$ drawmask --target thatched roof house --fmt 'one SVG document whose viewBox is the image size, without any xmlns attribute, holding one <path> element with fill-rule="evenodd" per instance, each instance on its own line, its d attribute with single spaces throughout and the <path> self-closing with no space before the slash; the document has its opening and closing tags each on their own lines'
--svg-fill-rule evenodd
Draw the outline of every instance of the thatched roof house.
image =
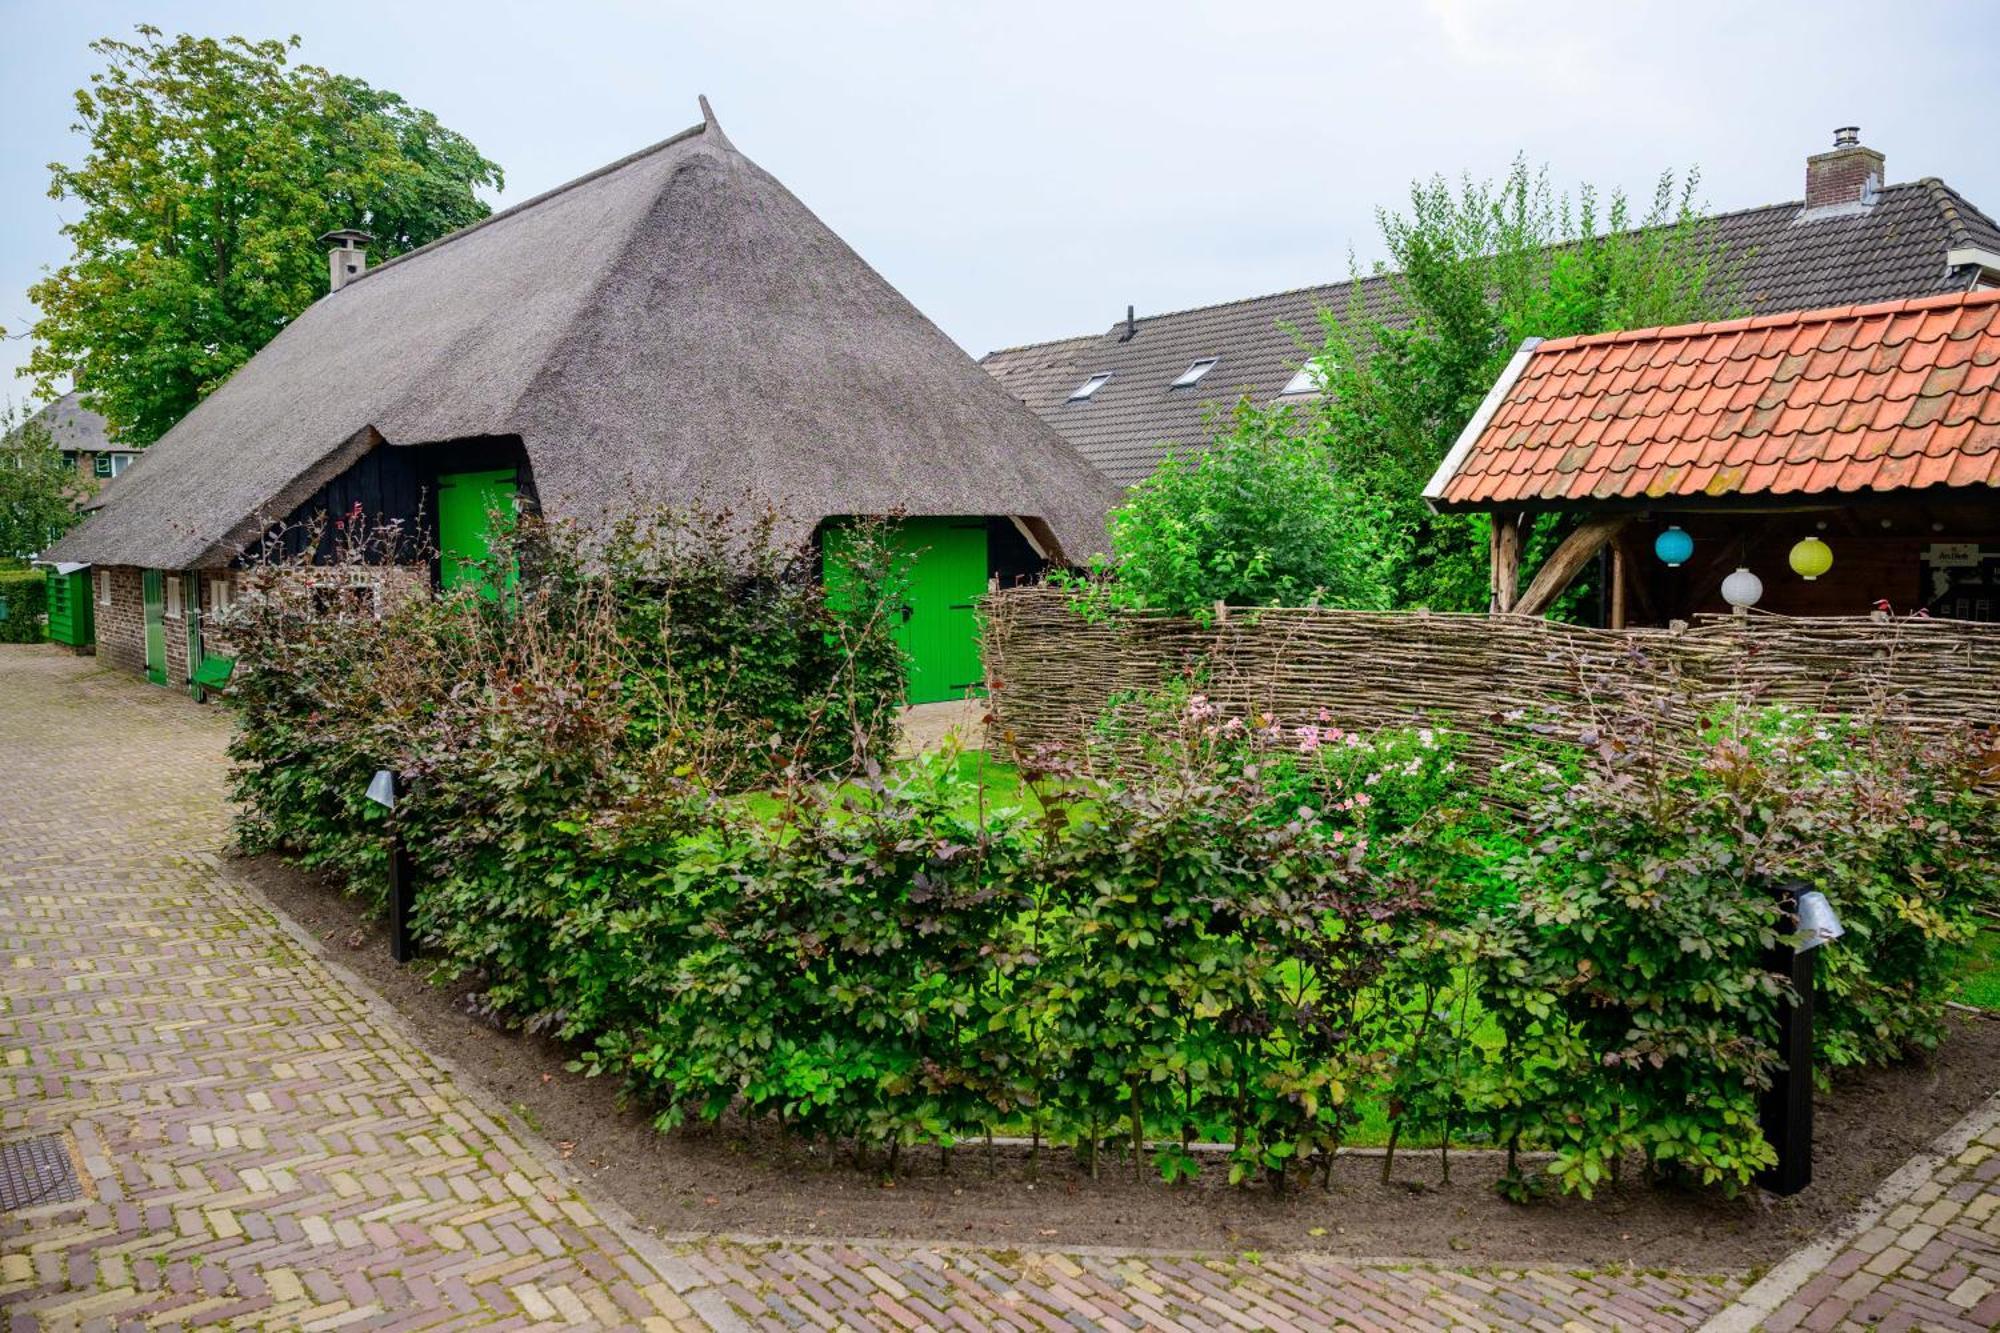
<svg viewBox="0 0 2000 1333">
<path fill-rule="evenodd" d="M 541 505 L 550 515 L 588 518 L 636 500 L 738 499 L 748 488 L 770 497 L 807 527 L 833 514 L 1011 514 L 1046 524 L 1062 554 L 1081 559 L 1099 541 L 1107 490 L 1077 453 L 1021 406 L 775 179 L 737 151 L 710 115 L 697 127 L 353 278 L 314 305 L 149 450 L 106 505 L 53 553 L 61 559 L 178 569 L 225 564 L 265 517 L 285 514 L 379 442 L 392 448 L 482 437 L 518 437 Z"/>
<path fill-rule="evenodd" d="M 997 520 L 999 537 L 1050 559 L 1083 560 L 1100 546 L 1111 489 L 1076 451 L 1009 394 L 781 185 L 733 147 L 704 105 L 701 125 L 374 269 L 365 269 L 357 233 L 334 233 L 333 289 L 151 447 L 92 516 L 50 552 L 50 559 L 166 571 L 222 569 L 271 522 L 305 509 L 363 507 L 394 515 L 452 476 L 508 467 L 546 515 L 591 522 L 638 504 L 737 503 L 750 494 L 774 502 L 801 537 L 830 517 L 893 513 Z"/>
</svg>

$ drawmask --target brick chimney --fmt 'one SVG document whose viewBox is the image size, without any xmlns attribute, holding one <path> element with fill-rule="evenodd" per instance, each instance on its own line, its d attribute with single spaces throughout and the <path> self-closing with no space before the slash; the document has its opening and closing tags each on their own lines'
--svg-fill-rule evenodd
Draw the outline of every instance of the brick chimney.
<svg viewBox="0 0 2000 1333">
<path fill-rule="evenodd" d="M 1805 209 L 1809 211 L 1842 207 L 1868 207 L 1875 203 L 1883 184 L 1884 154 L 1859 144 L 1858 127 L 1849 126 L 1836 129 L 1832 151 L 1809 156 L 1807 163 Z"/>
<path fill-rule="evenodd" d="M 373 238 L 371 234 L 356 229 L 342 229 L 329 232 L 320 238 L 320 243 L 328 248 L 330 292 L 338 292 L 351 280 L 366 270 L 366 248 Z"/>
</svg>

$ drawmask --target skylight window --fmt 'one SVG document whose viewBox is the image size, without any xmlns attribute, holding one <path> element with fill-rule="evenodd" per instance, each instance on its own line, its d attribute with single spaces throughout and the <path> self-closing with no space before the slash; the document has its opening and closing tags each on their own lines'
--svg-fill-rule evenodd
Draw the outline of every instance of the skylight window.
<svg viewBox="0 0 2000 1333">
<path fill-rule="evenodd" d="M 1071 402 L 1089 400 L 1113 377 L 1111 372 L 1103 372 L 1089 376 L 1067 399 Z"/>
<path fill-rule="evenodd" d="M 1170 384 L 1170 388 L 1176 389 L 1190 387 L 1199 382 L 1219 361 L 1215 356 L 1196 360 L 1177 378 Z"/>
<path fill-rule="evenodd" d="M 1281 390 L 1281 396 L 1294 396 L 1323 393 L 1327 369 L 1323 357 L 1313 357 L 1300 366 Z"/>
</svg>

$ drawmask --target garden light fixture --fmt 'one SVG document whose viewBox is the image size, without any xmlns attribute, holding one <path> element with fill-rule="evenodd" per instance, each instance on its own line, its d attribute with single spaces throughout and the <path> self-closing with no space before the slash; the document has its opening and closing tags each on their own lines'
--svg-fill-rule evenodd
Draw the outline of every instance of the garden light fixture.
<svg viewBox="0 0 2000 1333">
<path fill-rule="evenodd" d="M 389 891 L 388 898 L 391 958 L 398 964 L 405 963 L 415 956 L 413 921 L 414 866 L 406 845 L 400 820 L 391 820 L 389 827 Z M 400 785 L 393 770 L 382 769 L 374 773 L 365 791 L 366 798 L 394 812 L 400 793 Z"/>
<path fill-rule="evenodd" d="M 1670 568 L 1678 567 L 1685 563 L 1694 551 L 1693 539 L 1679 525 L 1669 525 L 1655 540 L 1654 547 L 1656 555 Z"/>
<path fill-rule="evenodd" d="M 1796 902 L 1797 941 L 1794 946 L 1798 950 L 1810 950 L 1843 936 L 1845 932 L 1831 904 L 1824 894 L 1818 891 L 1808 891 L 1798 895 Z"/>
<path fill-rule="evenodd" d="M 1828 572 L 1833 562 L 1831 550 L 1823 540 L 1816 536 L 1807 536 L 1792 547 L 1789 556 L 1790 567 L 1806 581 L 1811 581 Z"/>
</svg>

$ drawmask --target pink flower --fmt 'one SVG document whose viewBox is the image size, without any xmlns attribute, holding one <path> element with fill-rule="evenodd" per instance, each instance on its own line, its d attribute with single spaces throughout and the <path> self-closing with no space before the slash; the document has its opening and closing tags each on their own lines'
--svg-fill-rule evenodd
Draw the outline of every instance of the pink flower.
<svg viewBox="0 0 2000 1333">
<path fill-rule="evenodd" d="M 1298 743 L 1298 751 L 1302 754 L 1313 754 L 1318 748 L 1321 741 L 1321 734 L 1318 727 L 1309 724 L 1301 726 L 1297 729 Z"/>
</svg>

